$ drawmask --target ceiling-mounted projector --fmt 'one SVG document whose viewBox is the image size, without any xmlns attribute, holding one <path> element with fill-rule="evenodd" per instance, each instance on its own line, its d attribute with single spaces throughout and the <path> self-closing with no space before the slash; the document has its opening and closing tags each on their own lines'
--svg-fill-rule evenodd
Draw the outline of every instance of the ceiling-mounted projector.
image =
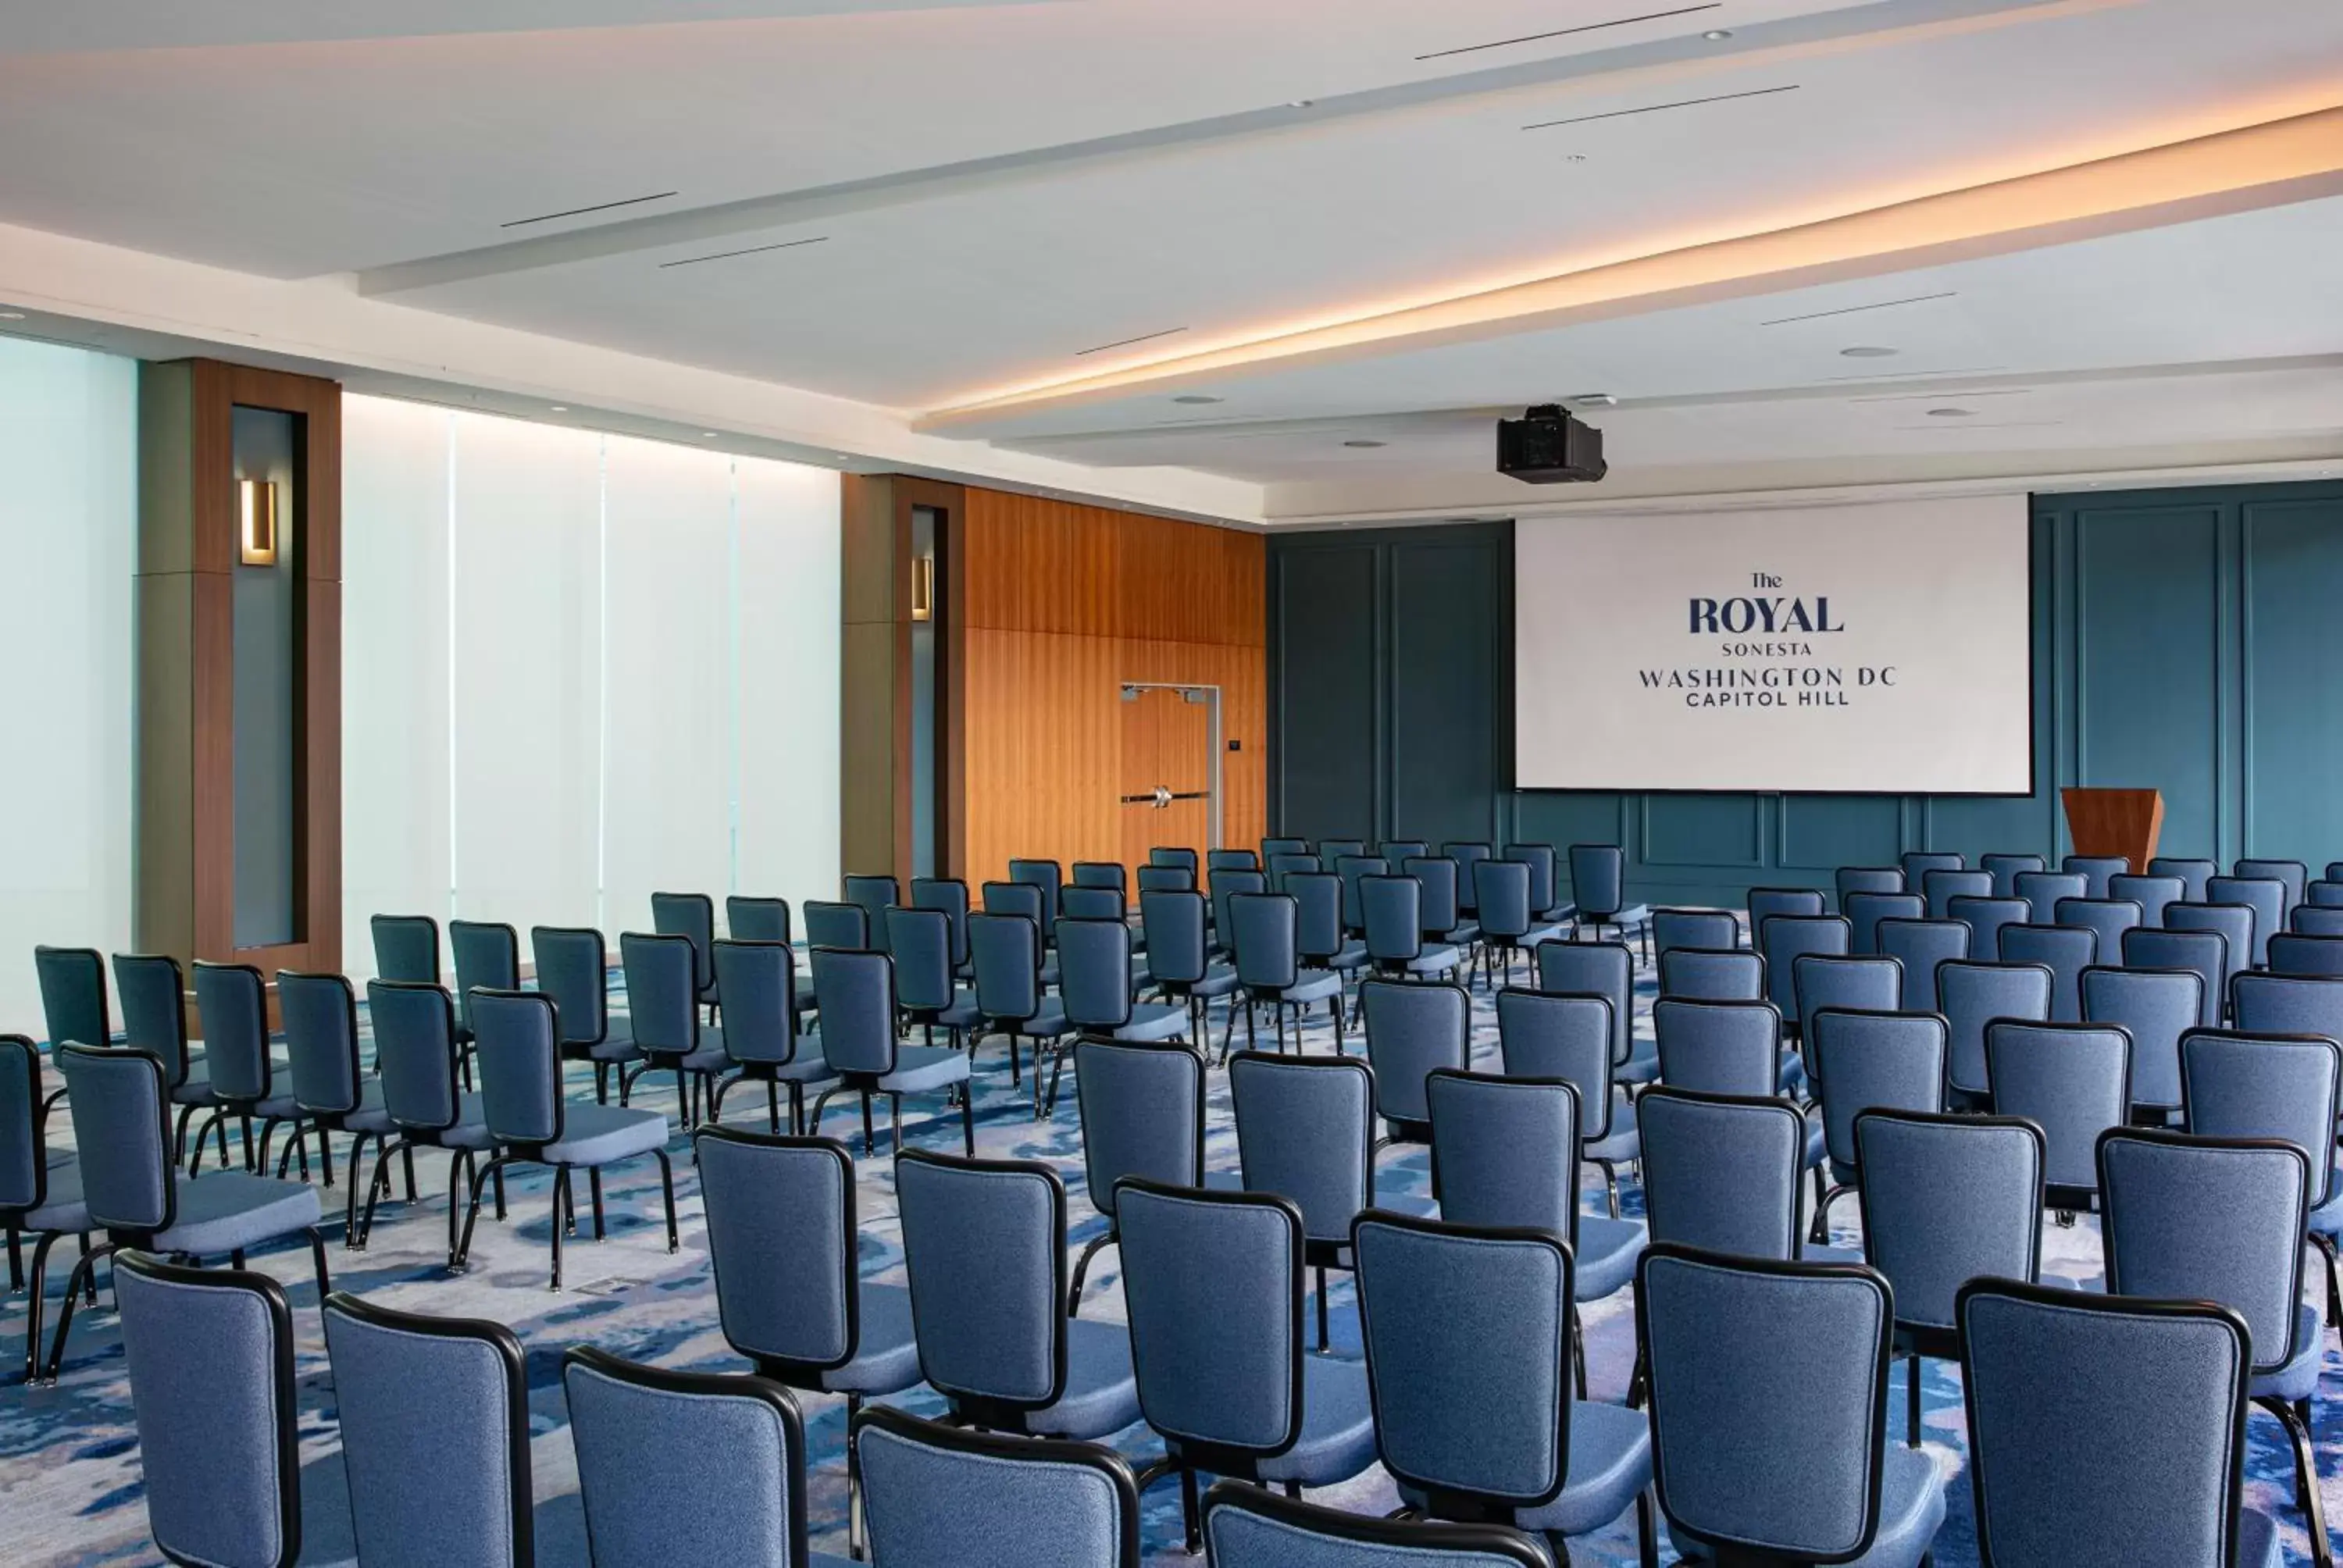
<svg viewBox="0 0 2343 1568">
<path fill-rule="evenodd" d="M 1497 471 L 1523 482 L 1544 484 L 1600 481 L 1607 473 L 1601 432 L 1577 419 L 1557 404 L 1529 407 L 1521 419 L 1497 422 Z"/>
</svg>

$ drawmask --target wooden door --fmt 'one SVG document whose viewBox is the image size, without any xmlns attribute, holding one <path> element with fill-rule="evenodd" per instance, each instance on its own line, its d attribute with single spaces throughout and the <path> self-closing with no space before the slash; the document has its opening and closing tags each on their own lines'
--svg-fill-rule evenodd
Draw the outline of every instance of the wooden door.
<svg viewBox="0 0 2343 1568">
<path fill-rule="evenodd" d="M 1209 700 L 1190 700 L 1179 688 L 1141 687 L 1121 701 L 1121 798 L 1122 860 L 1131 868 L 1145 863 L 1156 847 L 1185 847 L 1196 851 L 1200 870 L 1209 844 L 1212 812 L 1212 707 Z"/>
</svg>

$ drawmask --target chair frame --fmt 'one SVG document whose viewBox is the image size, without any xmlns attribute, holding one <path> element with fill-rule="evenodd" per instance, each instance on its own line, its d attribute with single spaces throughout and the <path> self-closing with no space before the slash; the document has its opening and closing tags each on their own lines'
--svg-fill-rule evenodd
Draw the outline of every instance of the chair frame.
<svg viewBox="0 0 2343 1568">
<path fill-rule="evenodd" d="M 883 1093 L 889 1101 L 890 1141 L 897 1154 L 904 1150 L 900 1121 L 900 1091 L 880 1088 L 880 1082 L 899 1066 L 901 1044 L 892 954 L 867 951 L 860 955 L 876 958 L 883 961 L 887 1000 L 885 1011 L 889 1023 L 889 1067 L 884 1073 L 870 1073 L 831 1066 L 840 1081 L 823 1090 L 817 1097 L 805 1124 L 808 1135 L 819 1138 L 820 1120 L 829 1101 L 840 1092 L 858 1092 L 861 1102 L 866 1157 L 875 1150 L 872 1108 L 873 1096 Z M 970 1081 L 957 1096 L 967 1152 L 973 1156 L 973 1084 Z M 1035 1081 L 1038 1096 L 1041 1067 L 1036 1057 Z M 1053 1108 L 1057 1083 L 1053 1077 L 1050 1099 Z M 1062 1071 L 1062 1057 L 1057 1066 Z"/>
<path fill-rule="evenodd" d="M 769 1125 L 776 1134 L 780 1131 L 779 1090 L 785 1081 L 789 1093 L 789 1131 L 800 1132 L 804 1122 L 803 1080 L 780 1078 L 779 1068 L 795 1062 L 805 1040 L 799 1006 L 798 954 L 792 944 L 759 939 L 745 939 L 725 936 L 710 943 L 710 963 L 713 970 L 717 946 L 780 950 L 787 957 L 789 1002 L 787 1025 L 790 1032 L 791 1053 L 787 1063 L 731 1058 L 732 1072 L 719 1075 L 709 1090 L 707 1112 L 702 1127 L 719 1123 L 724 1098 L 730 1088 L 744 1081 L 763 1081 L 768 1089 Z"/>
<path fill-rule="evenodd" d="M 853 1417 L 850 1430 L 853 1447 L 859 1449 L 861 1432 L 874 1429 L 913 1442 L 989 1458 L 1087 1466 L 1105 1476 L 1116 1495 L 1121 1550 L 1111 1568 L 1139 1568 L 1141 1546 L 1139 1486 L 1127 1462 L 1119 1453 L 1100 1444 L 1059 1438 L 1006 1434 L 924 1420 L 891 1407 L 874 1404 Z"/>
<path fill-rule="evenodd" d="M 407 1161 L 411 1178 L 412 1146 L 447 1148 L 443 1133 L 462 1122 L 460 1078 L 468 1075 L 468 1056 L 458 1040 L 456 1004 L 445 986 L 375 980 L 368 986 L 403 992 L 436 991 L 446 1012 L 450 1055 L 449 1078 L 456 1119 L 435 1130 L 396 1121 L 397 1135 L 378 1141 L 376 1167 L 350 1249 L 362 1251 L 368 1246 L 377 1200 L 389 1190 L 387 1176 L 389 1155 L 399 1152 Z M 459 1148 L 451 1151 L 447 1254 L 450 1268 L 455 1266 L 464 1184 L 478 1168 L 477 1150 Z M 492 1187 L 498 1220 L 506 1220 L 508 1211 L 503 1172 L 494 1171 Z M 415 1201 L 411 1179 L 408 1201 Z"/>
</svg>

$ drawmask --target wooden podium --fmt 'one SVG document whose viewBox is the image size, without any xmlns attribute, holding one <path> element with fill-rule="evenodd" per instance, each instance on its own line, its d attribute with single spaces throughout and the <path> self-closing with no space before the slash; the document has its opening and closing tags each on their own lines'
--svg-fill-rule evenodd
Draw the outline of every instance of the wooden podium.
<svg viewBox="0 0 2343 1568">
<path fill-rule="evenodd" d="M 2157 851 L 2164 811 L 2160 792 L 2151 789 L 2100 789 L 2067 788 L 2061 794 L 2075 854 L 2086 856 L 2120 856 L 2127 859 L 2134 874 L 2144 874 Z"/>
</svg>

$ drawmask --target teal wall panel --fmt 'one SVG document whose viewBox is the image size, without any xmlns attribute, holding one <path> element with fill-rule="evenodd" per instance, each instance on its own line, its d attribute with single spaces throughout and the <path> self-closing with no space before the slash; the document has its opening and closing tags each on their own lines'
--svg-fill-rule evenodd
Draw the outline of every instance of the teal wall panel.
<svg viewBox="0 0 2343 1568">
<path fill-rule="evenodd" d="M 1641 806 L 1639 858 L 1644 864 L 1659 867 L 1761 867 L 1765 865 L 1765 799 L 1751 794 L 1648 794 L 1638 797 Z"/>
<path fill-rule="evenodd" d="M 1828 871 L 1841 866 L 1877 866 L 1896 864 L 1905 842 L 1905 804 L 1902 797 L 1818 796 L 1794 795 L 1778 798 L 1778 865 L 1785 869 Z"/>
<path fill-rule="evenodd" d="M 2244 568 L 2245 717 L 2242 839 L 2246 852 L 2257 857 L 2302 859 L 2318 874 L 2328 860 L 2343 859 L 2343 669 L 2337 657 L 2343 589 L 2343 496 L 2248 504 L 2241 518 Z"/>
</svg>

